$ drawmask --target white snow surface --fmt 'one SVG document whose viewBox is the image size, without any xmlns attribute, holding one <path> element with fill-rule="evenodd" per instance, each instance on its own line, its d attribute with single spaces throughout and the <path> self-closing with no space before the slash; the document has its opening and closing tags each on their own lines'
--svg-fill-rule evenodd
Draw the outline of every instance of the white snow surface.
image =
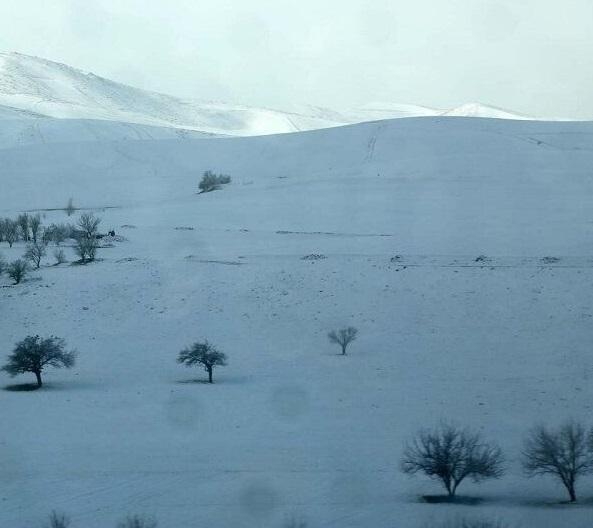
<svg viewBox="0 0 593 528">
<path fill-rule="evenodd" d="M 525 479 L 518 460 L 523 436 L 537 421 L 556 424 L 570 416 L 591 423 L 593 394 L 591 344 L 593 309 L 593 123 L 556 123 L 425 116 L 300 133 L 249 138 L 122 139 L 26 144 L 0 149 L 0 216 L 13 216 L 23 210 L 40 210 L 45 223 L 75 221 L 60 210 L 72 196 L 75 205 L 101 215 L 103 232 L 112 228 L 126 239 L 100 249 L 95 264 L 52 266 L 51 253 L 25 283 L 14 287 L 6 276 L 0 277 L 0 348 L 6 355 L 26 334 L 59 335 L 79 351 L 78 365 L 72 370 L 46 370 L 44 390 L 31 392 L 0 391 L 0 527 L 39 527 L 52 509 L 70 513 L 74 528 L 109 528 L 128 513 L 155 515 L 161 528 L 283 527 L 289 518 L 305 519 L 310 527 L 422 528 L 462 517 L 498 519 L 523 528 L 589 528 L 592 514 L 593 478 L 579 481 L 580 504 L 565 506 L 563 490 L 551 479 Z M 473 427 L 503 447 L 509 468 L 505 478 L 480 484 L 465 481 L 459 493 L 484 499 L 476 506 L 424 504 L 420 495 L 441 493 L 437 483 L 400 473 L 398 463 L 405 440 L 421 427 L 437 425 L 442 419 Z M 215 384 L 198 383 L 206 373 L 181 367 L 174 361 L 180 349 L 199 339 L 208 339 L 229 355 L 229 366 L 215 370 Z M 358 326 L 360 336 L 344 358 L 327 340 L 327 331 L 346 325 Z M 233 182 L 218 192 L 196 194 L 200 174 L 207 169 L 230 174 Z M 7 260 L 22 256 L 23 244 L 0 248 Z M 0 372 L 0 386 L 31 381 L 26 375 L 13 380 Z M 302 260 L 309 254 L 324 254 L 326 259 Z M 70 261 L 75 258 L 69 243 L 64 244 Z"/>
<path fill-rule="evenodd" d="M 182 99 L 129 86 L 49 60 L 13 52 L 0 52 L 0 131 L 6 128 L 3 119 L 42 117 L 85 120 L 105 120 L 196 131 L 225 136 L 247 136 L 286 133 L 332 127 L 371 121 L 397 118 L 444 115 L 522 119 L 526 118 L 512 112 L 476 103 L 451 110 L 434 109 L 416 105 L 389 103 L 373 103 L 354 108 L 336 110 L 317 106 L 295 104 L 285 111 L 219 102 Z M 19 140 L 13 138 L 10 144 L 14 144 Z"/>
</svg>

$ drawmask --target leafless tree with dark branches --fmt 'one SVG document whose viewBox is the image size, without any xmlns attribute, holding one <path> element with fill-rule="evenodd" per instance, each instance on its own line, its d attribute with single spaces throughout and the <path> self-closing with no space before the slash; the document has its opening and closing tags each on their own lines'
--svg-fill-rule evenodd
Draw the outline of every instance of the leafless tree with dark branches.
<svg viewBox="0 0 593 528">
<path fill-rule="evenodd" d="M 469 478 L 476 482 L 492 478 L 500 478 L 504 473 L 504 460 L 501 450 L 496 446 L 485 442 L 480 433 L 447 424 L 443 424 L 434 429 L 419 431 L 406 447 L 401 462 L 401 468 L 404 473 L 411 474 L 423 473 L 430 478 L 441 481 L 450 497 L 454 497 L 459 486 L 464 480 Z"/>
<path fill-rule="evenodd" d="M 342 355 L 346 355 L 347 348 L 350 343 L 354 341 L 357 337 L 358 331 L 355 327 L 350 326 L 339 330 L 338 331 L 334 330 L 328 333 L 328 337 L 331 342 L 340 345 L 342 353 Z"/>
<path fill-rule="evenodd" d="M 525 441 L 523 451 L 523 466 L 528 476 L 551 475 L 561 482 L 568 492 L 571 502 L 577 502 L 576 483 L 579 478 L 593 472 L 593 430 L 587 432 L 583 425 L 573 420 L 565 423 L 556 429 L 550 429 L 540 425 L 532 429 Z"/>
<path fill-rule="evenodd" d="M 82 213 L 77 223 L 83 234 L 87 238 L 95 238 L 98 232 L 98 227 L 102 220 L 91 213 Z"/>
<path fill-rule="evenodd" d="M 36 269 L 40 269 L 41 260 L 46 254 L 46 245 L 41 241 L 34 241 L 28 244 L 24 255 L 24 258 L 28 260 L 34 264 Z"/>
</svg>

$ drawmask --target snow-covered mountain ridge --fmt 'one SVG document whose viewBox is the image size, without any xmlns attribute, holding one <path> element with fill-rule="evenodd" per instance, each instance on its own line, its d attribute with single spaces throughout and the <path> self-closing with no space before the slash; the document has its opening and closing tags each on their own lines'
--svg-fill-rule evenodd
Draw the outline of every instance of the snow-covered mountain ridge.
<svg viewBox="0 0 593 528">
<path fill-rule="evenodd" d="M 0 119 L 44 118 L 104 120 L 190 130 L 219 135 L 246 136 L 293 132 L 332 127 L 362 122 L 405 117 L 435 116 L 439 115 L 489 117 L 509 119 L 530 119 L 513 112 L 475 103 L 450 110 L 443 110 L 414 105 L 387 103 L 375 103 L 347 110 L 337 110 L 307 105 L 296 105 L 288 110 L 279 110 L 226 103 L 183 99 L 168 95 L 144 90 L 123 84 L 52 61 L 13 52 L 0 54 Z"/>
</svg>

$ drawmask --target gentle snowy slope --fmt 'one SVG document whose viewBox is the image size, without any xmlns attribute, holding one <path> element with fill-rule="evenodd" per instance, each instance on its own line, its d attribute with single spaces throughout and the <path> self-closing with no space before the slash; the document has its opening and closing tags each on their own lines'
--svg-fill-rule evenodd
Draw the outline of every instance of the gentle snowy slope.
<svg viewBox="0 0 593 528">
<path fill-rule="evenodd" d="M 0 149 L 29 145 L 89 141 L 109 141 L 163 139 L 185 139 L 205 137 L 211 137 L 210 134 L 192 130 L 186 130 L 179 128 L 152 126 L 103 120 L 38 118 L 39 119 L 0 119 Z"/>
<path fill-rule="evenodd" d="M 523 528 L 590 528 L 593 478 L 580 481 L 581 505 L 562 505 L 563 491 L 549 479 L 525 480 L 518 458 L 525 430 L 542 418 L 554 424 L 569 416 L 590 422 L 593 397 L 591 346 L 593 279 L 593 123 L 547 123 L 429 116 L 293 134 L 248 138 L 94 141 L 27 145 L 0 150 L 0 216 L 38 209 L 47 223 L 73 221 L 60 210 L 71 196 L 78 207 L 90 207 L 103 218 L 101 230 L 114 229 L 126 239 L 100 248 L 98 263 L 54 266 L 50 255 L 22 286 L 0 277 L 0 349 L 4 356 L 25 334 L 58 334 L 79 351 L 79 364 L 71 371 L 47 371 L 45 390 L 35 392 L 0 391 L 0 498 L 0 527 L 42 526 L 50 510 L 69 512 L 75 528 L 109 528 L 129 512 L 156 515 L 160 528 L 283 528 L 291 517 L 306 520 L 309 528 L 427 528 L 464 517 L 498 519 Z M 418 496 L 441 492 L 433 481 L 403 476 L 397 467 L 404 441 L 420 427 L 450 419 L 478 429 L 501 444 L 509 463 L 505 478 L 481 484 L 464 482 L 461 494 L 485 499 L 479 506 L 424 504 Z M 229 355 L 229 366 L 215 370 L 215 385 L 199 384 L 205 373 L 176 365 L 177 351 L 206 337 Z M 361 332 L 346 358 L 327 339 L 327 330 L 352 324 Z M 221 191 L 196 194 L 200 174 L 207 169 L 229 173 L 233 182 Z M 22 256 L 24 244 L 0 249 L 9 260 Z M 0 386 L 32 380 L 26 376 L 13 380 L 1 372 Z M 323 254 L 326 259 L 304 260 L 310 254 Z M 75 258 L 70 244 L 64 244 L 70 261 Z"/>
</svg>

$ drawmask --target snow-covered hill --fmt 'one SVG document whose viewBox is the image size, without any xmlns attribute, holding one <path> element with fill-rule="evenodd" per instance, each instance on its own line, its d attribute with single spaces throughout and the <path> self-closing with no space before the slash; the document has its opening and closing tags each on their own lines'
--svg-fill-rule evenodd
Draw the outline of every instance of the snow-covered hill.
<svg viewBox="0 0 593 528">
<path fill-rule="evenodd" d="M 246 136 L 293 132 L 332 127 L 362 122 L 394 118 L 445 115 L 491 117 L 510 119 L 522 118 L 513 113 L 480 105 L 470 105 L 449 112 L 420 106 L 388 103 L 377 103 L 340 111 L 307 105 L 295 105 L 286 111 L 217 102 L 180 99 L 172 96 L 143 90 L 112 81 L 56 62 L 17 53 L 0 53 L 0 119 L 47 117 L 62 119 L 106 120 L 144 125 L 186 129 L 221 135 Z M 19 143 L 13 137 L 12 143 Z"/>
<path fill-rule="evenodd" d="M 559 505 L 563 491 L 548 478 L 525 480 L 518 458 L 526 430 L 541 418 L 554 425 L 569 416 L 590 423 L 593 397 L 591 346 L 593 282 L 593 123 L 556 123 L 426 116 L 306 132 L 258 137 L 72 141 L 0 149 L 0 216 L 13 216 L 24 210 L 38 210 L 46 223 L 75 221 L 60 210 L 71 196 L 78 207 L 89 208 L 102 217 L 101 231 L 113 229 L 125 239 L 102 246 L 95 264 L 54 266 L 51 252 L 25 283 L 13 287 L 6 276 L 0 277 L 0 361 L 26 334 L 59 335 L 80 353 L 74 370 L 47 370 L 45 390 L 32 392 L 0 391 L 0 498 L 0 527 L 42 526 L 51 509 L 70 513 L 73 527 L 110 528 L 128 513 L 155 515 L 161 528 L 284 527 L 295 517 L 314 527 L 424 528 L 468 517 L 496 520 L 524 528 L 590 528 L 593 481 L 580 480 L 581 506 Z M 477 429 L 500 444 L 507 456 L 508 473 L 500 481 L 464 482 L 461 494 L 485 499 L 478 506 L 426 504 L 418 497 L 441 492 L 433 481 L 403 476 L 397 467 L 403 445 L 414 431 L 449 419 Z M 230 356 L 228 366 L 215 370 L 215 385 L 202 384 L 203 372 L 181 368 L 174 359 L 181 348 L 206 338 Z M 327 341 L 327 331 L 347 325 L 359 327 L 359 337 L 345 358 Z M 233 182 L 218 192 L 197 194 L 199 175 L 207 169 L 230 174 Z M 21 241 L 10 248 L 3 242 L 0 249 L 9 261 L 23 255 Z M 0 387 L 29 380 L 26 376 L 12 380 L 0 371 Z M 76 259 L 71 245 L 64 244 L 68 259 Z"/>
<path fill-rule="evenodd" d="M 56 118 L 102 119 L 156 126 L 187 128 L 210 133 L 236 135 L 256 135 L 322 128 L 345 123 L 316 115 L 289 113 L 266 109 L 212 102 L 203 102 L 184 100 L 171 96 L 142 90 L 125 85 L 48 60 L 15 53 L 0 53 L 0 104 Z"/>
<path fill-rule="evenodd" d="M 493 118 L 498 119 L 523 120 L 532 120 L 533 118 L 519 114 L 503 109 L 478 103 L 468 103 L 456 108 L 442 112 L 440 115 L 446 116 L 467 117 Z"/>
</svg>

